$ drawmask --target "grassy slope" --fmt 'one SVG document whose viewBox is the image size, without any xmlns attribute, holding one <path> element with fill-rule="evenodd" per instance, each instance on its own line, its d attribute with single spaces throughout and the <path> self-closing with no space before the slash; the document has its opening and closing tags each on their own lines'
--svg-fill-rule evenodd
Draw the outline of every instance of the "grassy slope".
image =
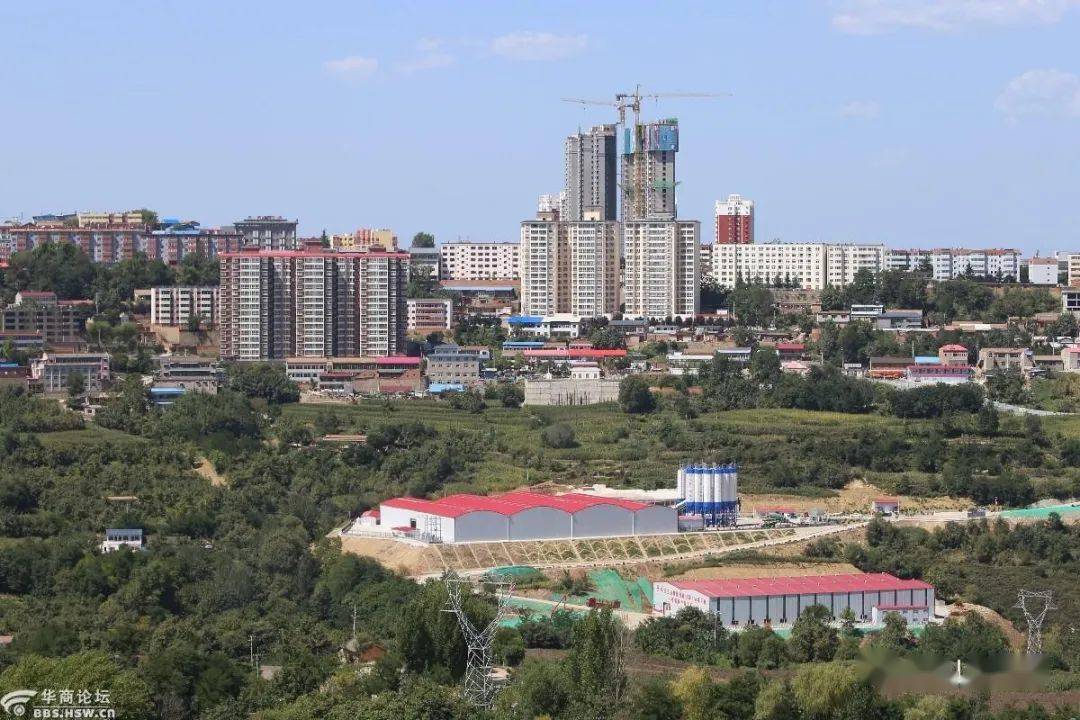
<svg viewBox="0 0 1080 720">
<path fill-rule="evenodd" d="M 102 443 L 123 443 L 138 444 L 148 442 L 144 439 L 123 432 L 109 429 L 95 425 L 88 424 L 84 429 L 46 433 L 38 433 L 37 437 L 44 447 L 54 450 L 64 450 L 69 448 Z"/>
<path fill-rule="evenodd" d="M 533 483 L 548 480 L 560 482 L 600 482 L 649 488 L 670 486 L 680 461 L 696 459 L 722 461 L 737 460 L 742 464 L 744 488 L 761 487 L 763 469 L 783 453 L 790 456 L 798 450 L 787 446 L 808 437 L 849 439 L 858 429 L 869 425 L 900 427 L 901 421 L 892 418 L 778 409 L 756 409 L 705 414 L 681 427 L 699 450 L 667 449 L 656 435 L 663 419 L 658 416 L 632 416 L 621 413 L 615 405 L 510 409 L 492 407 L 479 414 L 464 413 L 434 401 L 408 401 L 392 403 L 373 402 L 354 405 L 291 405 L 284 413 L 311 422 L 320 412 L 336 412 L 353 430 L 391 422 L 422 421 L 443 432 L 451 429 L 494 434 L 493 451 L 474 471 L 466 484 L 482 490 L 508 489 L 526 480 L 525 464 L 529 464 L 528 481 Z M 547 423 L 565 423 L 573 428 L 579 447 L 556 450 L 543 447 L 538 436 Z M 628 437 L 612 442 L 611 437 L 618 428 L 630 432 Z M 886 480 L 897 473 L 872 473 L 876 481 Z"/>
</svg>

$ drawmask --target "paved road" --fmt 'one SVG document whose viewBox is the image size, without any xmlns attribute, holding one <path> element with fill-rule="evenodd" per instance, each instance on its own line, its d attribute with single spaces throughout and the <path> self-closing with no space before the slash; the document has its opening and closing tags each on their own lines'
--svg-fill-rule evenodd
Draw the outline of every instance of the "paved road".
<svg viewBox="0 0 1080 720">
<path fill-rule="evenodd" d="M 1043 416 L 1066 416 L 1074 414 L 1069 413 L 1050 411 L 1009 404 L 997 401 L 993 401 L 993 405 L 999 410 L 1013 414 Z"/>
</svg>

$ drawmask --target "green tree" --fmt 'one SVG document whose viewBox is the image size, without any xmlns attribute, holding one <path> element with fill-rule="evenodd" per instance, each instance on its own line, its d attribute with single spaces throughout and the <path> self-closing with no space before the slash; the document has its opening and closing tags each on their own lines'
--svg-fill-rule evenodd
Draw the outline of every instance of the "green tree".
<svg viewBox="0 0 1080 720">
<path fill-rule="evenodd" d="M 288 378 L 283 365 L 270 363 L 255 363 L 243 365 L 233 365 L 228 368 L 228 387 L 250 398 L 260 398 L 272 404 L 278 404 L 298 402 L 300 394 L 298 385 Z"/>
<path fill-rule="evenodd" d="M 789 683 L 785 681 L 771 683 L 765 686 L 758 695 L 755 704 L 753 720 L 798 720 L 800 712 L 794 693 Z"/>
<path fill-rule="evenodd" d="M 545 446 L 558 449 L 571 448 L 577 445 L 574 432 L 570 426 L 563 424 L 554 424 L 545 428 L 541 433 L 541 441 Z"/>
<path fill-rule="evenodd" d="M 86 378 L 82 373 L 76 372 L 72 372 L 67 375 L 65 382 L 66 388 L 69 398 L 75 400 L 83 396 L 86 391 Z"/>
<path fill-rule="evenodd" d="M 772 292 L 767 288 L 761 285 L 751 284 L 740 284 L 728 295 L 732 311 L 741 324 L 754 327 L 765 327 L 772 323 L 774 315 L 774 301 Z"/>
<path fill-rule="evenodd" d="M 567 659 L 567 665 L 574 692 L 574 705 L 578 716 L 601 719 L 613 717 L 626 685 L 626 679 L 623 669 L 623 652 L 625 630 L 609 608 L 598 611 L 592 611 L 578 622 L 574 630 L 572 647 Z"/>
<path fill-rule="evenodd" d="M 652 679 L 643 683 L 637 687 L 630 701 L 629 716 L 631 720 L 680 720 L 682 716 L 682 708 L 671 691 L 668 683 L 660 680 Z"/>
<path fill-rule="evenodd" d="M 649 388 L 648 382 L 645 378 L 635 375 L 631 375 L 621 380 L 619 388 L 619 404 L 624 412 L 634 414 L 650 413 L 655 409 L 656 400 Z"/>
<path fill-rule="evenodd" d="M 860 714 L 868 696 L 873 698 L 873 692 L 867 681 L 850 665 L 842 663 L 814 663 L 805 665 L 798 670 L 792 682 L 792 690 L 803 717 L 809 720 L 825 720 L 844 717 L 873 718 L 873 714 Z"/>
<path fill-rule="evenodd" d="M 803 611 L 793 625 L 787 651 L 795 662 L 826 662 L 833 659 L 838 645 L 838 635 L 836 629 L 830 625 L 831 615 L 826 607 L 814 604 Z"/>
<path fill-rule="evenodd" d="M 425 232 L 417 232 L 413 237 L 411 244 L 411 248 L 435 248 L 435 239 L 432 234 Z"/>
</svg>

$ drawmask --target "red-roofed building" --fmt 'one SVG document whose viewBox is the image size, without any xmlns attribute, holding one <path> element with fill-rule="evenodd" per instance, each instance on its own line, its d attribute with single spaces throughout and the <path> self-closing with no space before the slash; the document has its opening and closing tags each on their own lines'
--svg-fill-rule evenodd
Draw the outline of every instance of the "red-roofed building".
<svg viewBox="0 0 1080 720">
<path fill-rule="evenodd" d="M 801 360 L 805 357 L 806 347 L 804 343 L 794 342 L 780 342 L 775 344 L 775 349 L 781 361 L 790 361 Z"/>
<path fill-rule="evenodd" d="M 598 497 L 576 493 L 552 495 L 522 491 L 495 496 L 456 494 L 434 500 L 404 497 L 388 499 L 380 504 L 380 525 L 414 528 L 416 537 L 432 542 L 479 542 L 606 537 L 677 533 L 677 515 L 673 508 L 619 499 Z"/>
<path fill-rule="evenodd" d="M 942 364 L 952 366 L 969 366 L 969 355 L 968 350 L 965 346 L 958 344 L 947 344 L 940 347 L 938 352 L 938 356 Z"/>
<path fill-rule="evenodd" d="M 897 612 L 926 622 L 933 611 L 935 600 L 933 586 L 919 580 L 903 580 L 885 573 L 849 574 L 705 580 L 677 580 L 653 583 L 654 614 L 671 615 L 686 607 L 694 607 L 705 612 L 718 615 L 725 626 L 762 625 L 791 625 L 809 606 L 823 605 L 837 619 L 849 608 L 861 622 L 877 622 L 883 612 Z"/>
</svg>

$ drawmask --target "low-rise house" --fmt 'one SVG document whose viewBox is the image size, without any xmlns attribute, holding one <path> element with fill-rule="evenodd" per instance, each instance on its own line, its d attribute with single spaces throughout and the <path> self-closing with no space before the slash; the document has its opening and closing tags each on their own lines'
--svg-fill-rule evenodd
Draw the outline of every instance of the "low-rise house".
<svg viewBox="0 0 1080 720">
<path fill-rule="evenodd" d="M 796 361 L 805 359 L 806 347 L 805 343 L 797 342 L 779 342 L 774 346 L 778 356 L 781 361 Z"/>
<path fill-rule="evenodd" d="M 91 393 L 99 393 L 111 379 L 109 355 L 104 353 L 44 353 L 41 357 L 31 362 L 31 378 L 40 383 L 42 391 L 48 394 L 66 392 L 69 377 L 76 374 L 83 375 L 85 390 Z"/>
<path fill-rule="evenodd" d="M 870 512 L 875 514 L 894 515 L 898 515 L 900 510 L 900 499 L 896 497 L 879 497 L 872 500 L 870 506 Z"/>
<path fill-rule="evenodd" d="M 1062 371 L 1075 373 L 1080 371 L 1080 345 L 1071 345 L 1061 349 Z"/>
<path fill-rule="evenodd" d="M 987 375 L 1002 371 L 1016 370 L 1022 372 L 1028 372 L 1035 366 L 1032 351 L 1027 348 L 982 348 L 979 352 L 977 367 L 983 375 Z"/>
<path fill-rule="evenodd" d="M 878 329 L 891 329 L 900 330 L 921 328 L 923 323 L 923 311 L 919 309 L 895 309 L 891 310 L 886 310 L 878 314 L 874 320 L 875 324 Z"/>
<path fill-rule="evenodd" d="M 157 366 L 153 387 L 176 388 L 184 392 L 193 391 L 216 394 L 225 379 L 225 374 L 219 363 L 214 360 L 202 357 L 189 355 L 163 355 L 156 358 Z"/>
<path fill-rule="evenodd" d="M 875 379 L 897 379 L 905 376 L 908 366 L 914 364 L 913 358 L 909 357 L 893 356 L 878 356 L 870 358 L 868 377 Z"/>
<path fill-rule="evenodd" d="M 961 365 L 965 366 L 969 365 L 969 355 L 968 350 L 965 346 L 958 344 L 947 344 L 940 347 L 938 351 L 938 358 L 942 364 L 949 365 Z"/>
<path fill-rule="evenodd" d="M 125 547 L 135 550 L 143 550 L 145 547 L 145 539 L 142 529 L 118 528 L 111 528 L 105 530 L 105 537 L 100 546 L 101 551 L 104 553 L 114 552 Z"/>
<path fill-rule="evenodd" d="M 917 363 L 908 365 L 905 371 L 905 377 L 909 382 L 919 383 L 962 384 L 971 382 L 973 375 L 973 370 L 967 365 L 950 365 L 936 362 L 934 363 Z"/>
</svg>

